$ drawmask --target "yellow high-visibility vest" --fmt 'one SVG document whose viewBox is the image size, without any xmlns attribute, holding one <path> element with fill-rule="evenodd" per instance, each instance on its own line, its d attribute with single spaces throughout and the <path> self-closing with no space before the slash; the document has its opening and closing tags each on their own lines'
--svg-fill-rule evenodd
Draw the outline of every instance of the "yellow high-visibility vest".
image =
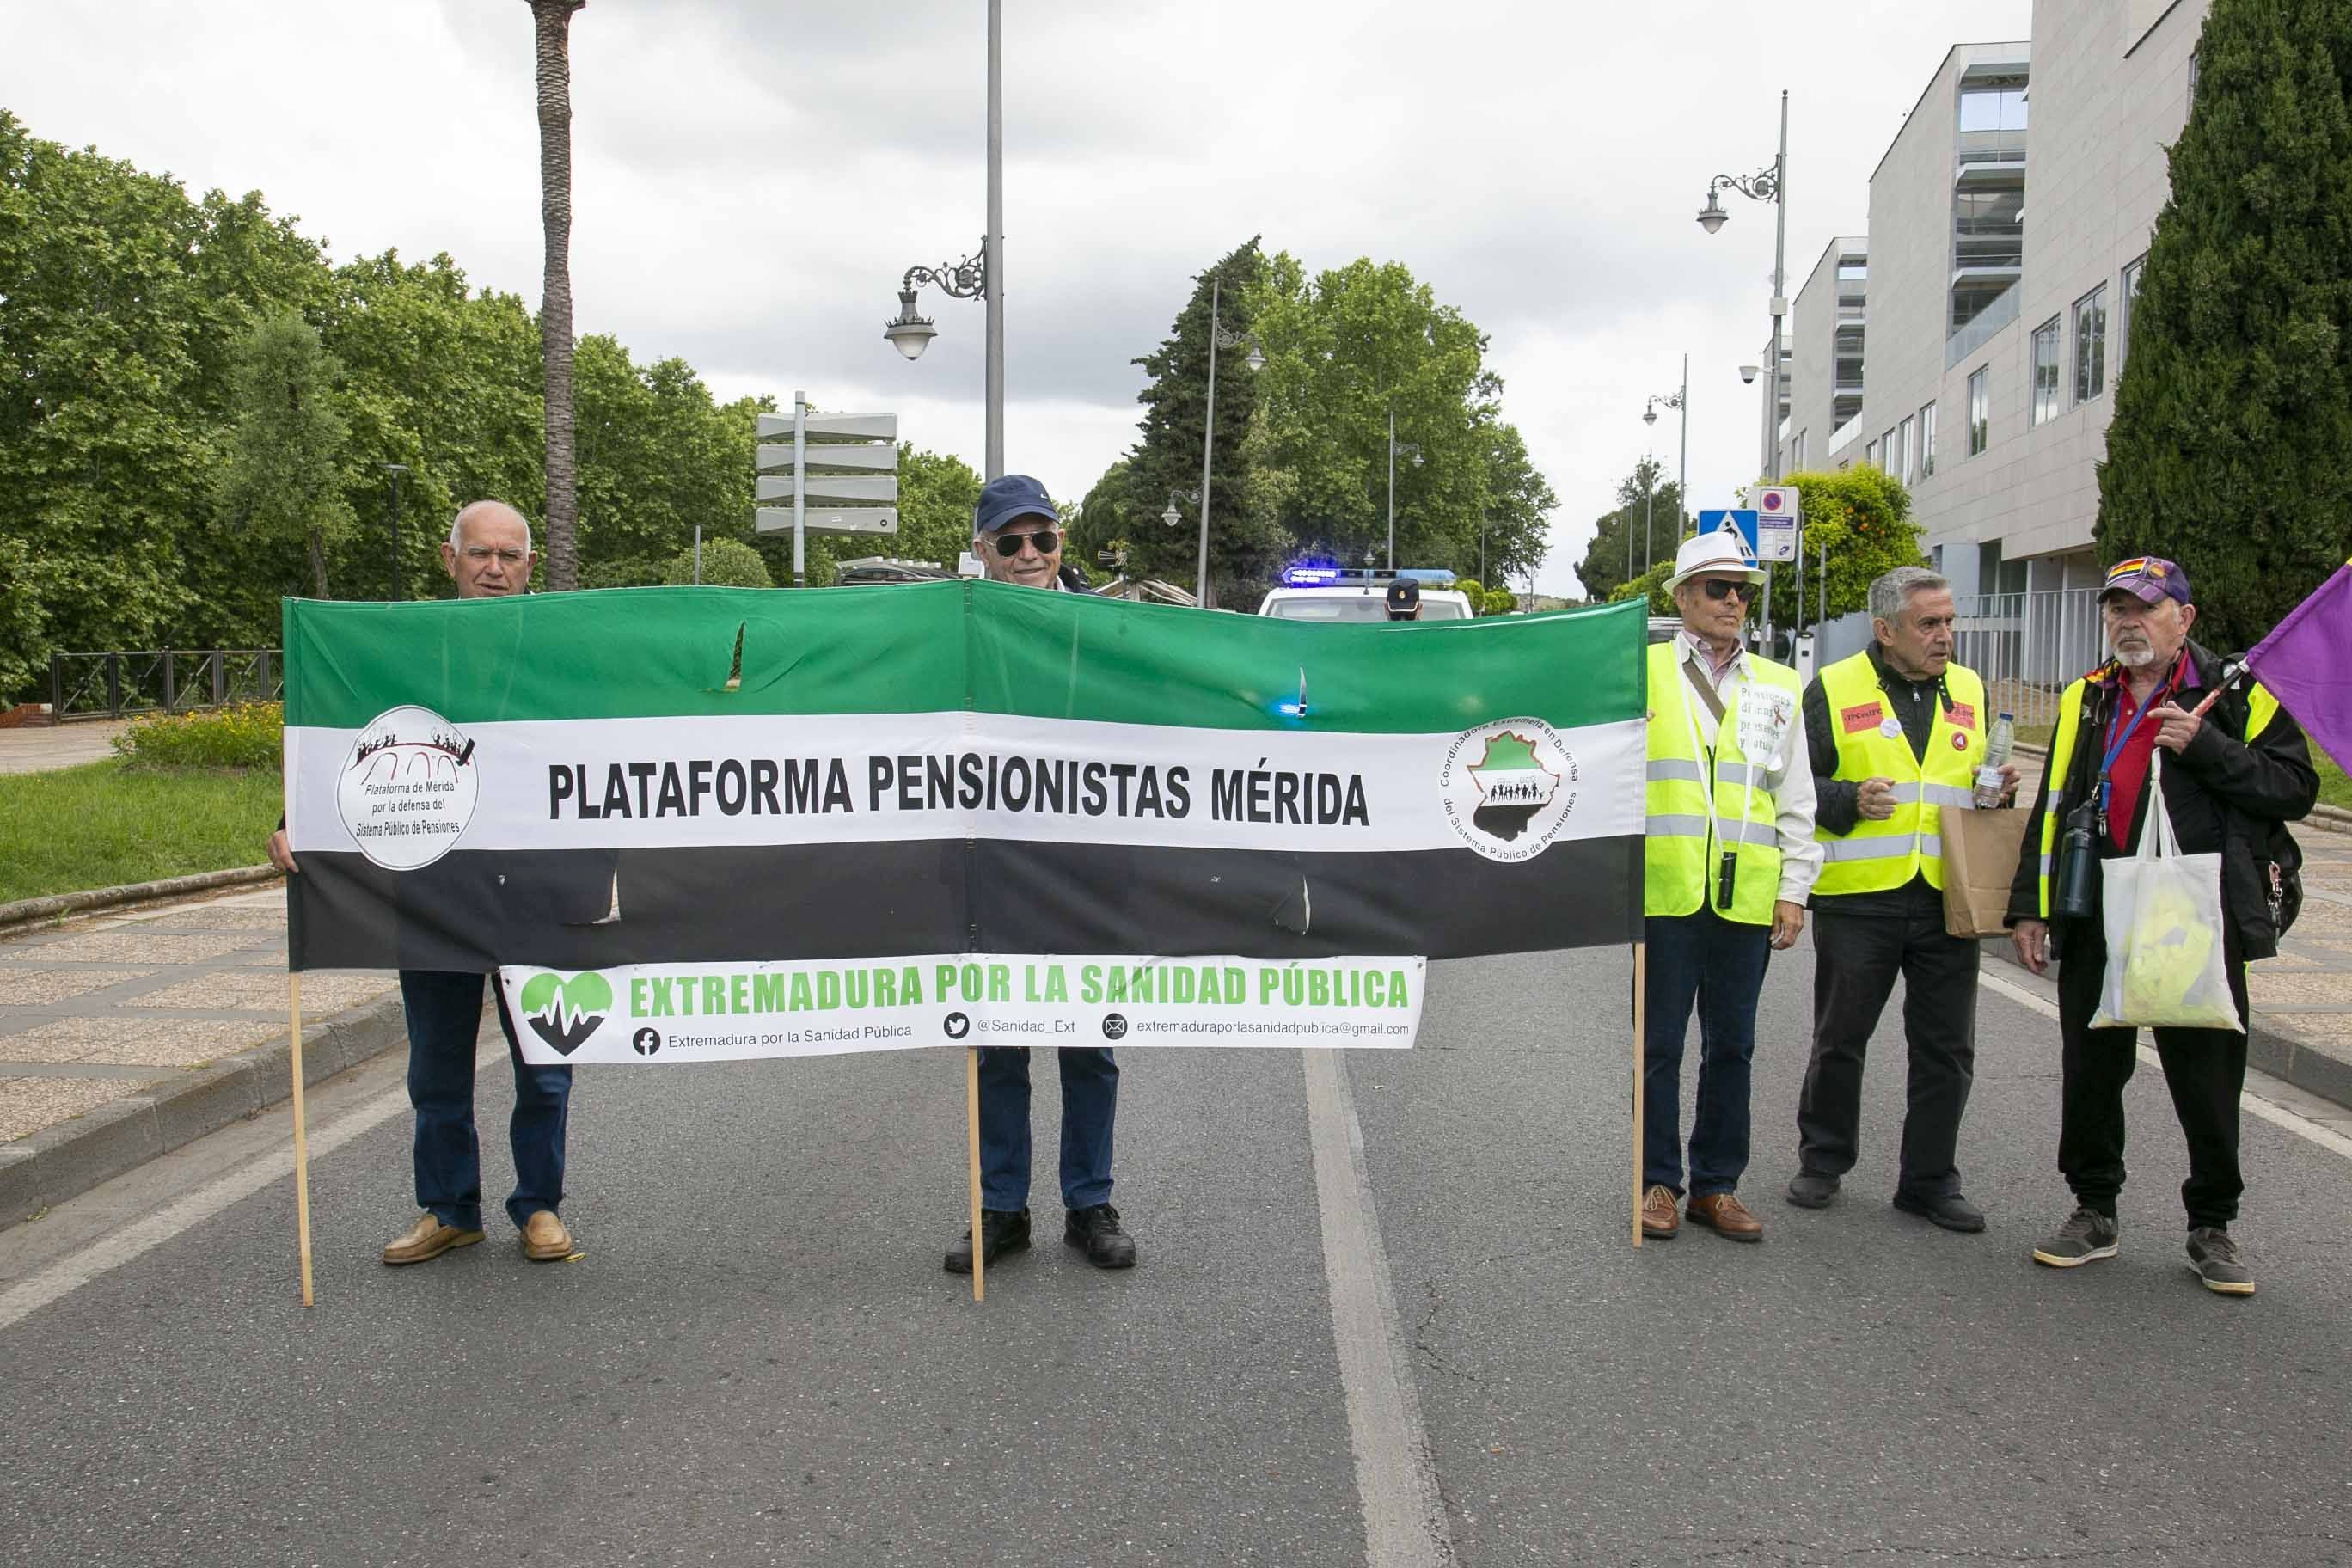
<svg viewBox="0 0 2352 1568">
<path fill-rule="evenodd" d="M 1925 758 L 1917 757 L 1879 685 L 1879 676 L 1866 651 L 1827 666 L 1820 675 L 1838 754 L 1837 779 L 1849 782 L 1881 776 L 1894 781 L 1895 808 L 1885 820 L 1859 819 L 1843 836 L 1817 826 L 1816 838 L 1824 845 L 1825 861 L 1814 890 L 1829 896 L 1899 889 L 1919 874 L 1938 891 L 1942 887 L 1940 811 L 1970 808 L 1976 773 L 1982 763 L 1990 723 L 1981 680 L 1974 672 L 1953 663 L 1943 675 L 1949 705 L 1938 699 Z"/>
<path fill-rule="evenodd" d="M 1649 646 L 1647 657 L 1648 706 L 1645 798 L 1644 907 L 1646 915 L 1686 916 L 1706 904 L 1728 920 L 1769 925 L 1779 893 L 1781 861 L 1775 826 L 1776 802 L 1763 784 L 1773 757 L 1750 761 L 1739 749 L 1741 703 L 1771 700 L 1787 716 L 1780 759 L 1785 766 L 1801 742 L 1801 689 L 1795 670 L 1749 653 L 1743 656 L 1743 673 L 1725 693 L 1725 713 L 1711 756 L 1695 747 L 1696 696 L 1681 669 L 1685 649 L 1679 638 Z M 1727 847 L 1736 857 L 1734 897 L 1727 907 L 1718 899 L 1719 856 Z M 1708 784 L 1711 777 L 1718 840 L 1708 820 Z"/>
<path fill-rule="evenodd" d="M 2091 679 L 2105 673 L 2102 670 L 2074 680 L 2065 689 L 2059 704 L 2058 720 L 2048 759 L 2050 773 L 2046 809 L 2038 830 L 2038 915 L 2046 922 L 2050 917 L 2055 850 L 2065 812 L 2076 803 L 2067 798 L 2069 793 L 2095 787 L 2095 780 L 2074 782 L 2070 775 Z M 2277 698 L 2257 683 L 2249 688 L 2244 742 L 2251 743 L 2265 730 L 2281 709 Z"/>
</svg>

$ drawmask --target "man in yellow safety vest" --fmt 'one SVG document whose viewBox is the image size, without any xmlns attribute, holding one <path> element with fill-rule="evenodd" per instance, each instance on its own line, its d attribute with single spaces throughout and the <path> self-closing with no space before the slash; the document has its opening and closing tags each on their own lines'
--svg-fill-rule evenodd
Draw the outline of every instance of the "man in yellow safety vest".
<svg viewBox="0 0 2352 1568">
<path fill-rule="evenodd" d="M 1984 1215 L 1962 1195 L 1955 1160 L 1959 1125 L 1972 1083 L 1979 944 L 1946 933 L 1940 829 L 1943 812 L 1969 809 L 1991 720 L 1979 677 L 1952 661 L 1955 606 L 1947 579 L 1920 566 L 1899 566 L 1879 576 L 1867 592 L 1874 639 L 1865 650 L 1825 667 L 1805 694 L 1803 717 L 1819 798 L 1817 830 L 1827 858 L 1814 889 L 1814 1039 L 1798 1108 L 1799 1168 L 1787 1194 L 1798 1207 L 1826 1208 L 1856 1160 L 1865 1049 L 1899 974 L 1905 984 L 1904 1026 L 1908 1055 L 1907 1098 L 1894 1205 L 1953 1232 L 1982 1232 Z M 2002 795 L 2014 791 L 2015 768 L 2002 763 Z"/>
<path fill-rule="evenodd" d="M 1802 932 L 1804 905 L 1823 853 L 1813 837 L 1814 793 L 1811 769 L 1797 732 L 1800 688 L 1794 670 L 1740 648 L 1740 627 L 1762 578 L 1734 535 L 1711 531 L 1683 542 L 1667 585 L 1683 619 L 1675 637 L 1648 648 L 1644 881 L 1648 1005 L 1644 1033 L 1643 1235 L 1673 1237 L 1685 1175 L 1678 1094 L 1685 1042 L 1695 1004 L 1699 1016 L 1700 1063 L 1689 1154 L 1687 1217 L 1737 1241 L 1759 1241 L 1763 1226 L 1735 1194 L 1748 1158 L 1750 1069 L 1757 1000 L 1771 951 L 1790 948 Z"/>
</svg>

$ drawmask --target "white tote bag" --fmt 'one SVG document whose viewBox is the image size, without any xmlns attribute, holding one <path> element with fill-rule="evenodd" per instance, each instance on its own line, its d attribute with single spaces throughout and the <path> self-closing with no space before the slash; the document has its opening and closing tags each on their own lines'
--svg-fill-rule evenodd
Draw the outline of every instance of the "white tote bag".
<svg viewBox="0 0 2352 1568">
<path fill-rule="evenodd" d="M 2180 854 L 2161 790 L 2162 751 L 2152 752 L 2147 783 L 2148 808 L 2137 853 L 2103 861 L 2103 911 L 2107 956 L 2099 1003 L 2090 1026 L 2200 1027 L 2245 1031 L 2229 984 L 2223 942 L 2223 909 L 2221 892 L 2221 857 L 2218 854 Z"/>
</svg>

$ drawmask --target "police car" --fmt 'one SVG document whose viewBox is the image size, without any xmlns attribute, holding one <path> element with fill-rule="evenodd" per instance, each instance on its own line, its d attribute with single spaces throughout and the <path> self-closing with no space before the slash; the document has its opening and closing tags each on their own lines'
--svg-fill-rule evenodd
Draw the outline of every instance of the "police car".
<svg viewBox="0 0 2352 1568">
<path fill-rule="evenodd" d="M 1260 606 L 1259 615 L 1298 621 L 1332 622 L 1387 622 L 1387 597 L 1392 582 L 1411 581 L 1419 588 L 1420 621 L 1469 619 L 1475 615 L 1466 594 L 1454 589 L 1454 574 L 1446 569 L 1406 568 L 1394 570 L 1347 568 L 1330 564 L 1301 563 L 1286 568 L 1280 584 L 1269 591 Z"/>
</svg>

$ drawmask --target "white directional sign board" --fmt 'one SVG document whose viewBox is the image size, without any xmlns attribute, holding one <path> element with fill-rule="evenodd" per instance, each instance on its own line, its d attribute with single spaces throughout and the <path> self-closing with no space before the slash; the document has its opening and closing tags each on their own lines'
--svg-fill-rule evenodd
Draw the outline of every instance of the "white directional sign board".
<svg viewBox="0 0 2352 1568">
<path fill-rule="evenodd" d="M 757 508 L 754 525 L 759 531 L 894 535 L 898 527 L 898 416 L 890 414 L 822 414 L 808 410 L 797 393 L 794 414 L 761 414 L 757 420 L 756 501 L 787 503 Z M 795 579 L 801 576 L 801 547 L 795 540 Z"/>
<path fill-rule="evenodd" d="M 1798 558 L 1801 515 L 1801 493 L 1793 488 L 1767 484 L 1757 491 L 1755 545 L 1759 562 L 1789 562 Z"/>
</svg>

